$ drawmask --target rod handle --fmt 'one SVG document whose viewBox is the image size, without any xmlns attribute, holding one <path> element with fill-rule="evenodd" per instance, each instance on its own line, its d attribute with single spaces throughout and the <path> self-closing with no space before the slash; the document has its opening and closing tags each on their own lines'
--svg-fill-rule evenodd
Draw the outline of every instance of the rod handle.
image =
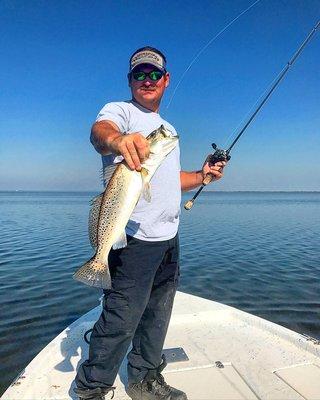
<svg viewBox="0 0 320 400">
<path fill-rule="evenodd" d="M 184 204 L 184 208 L 187 210 L 190 210 L 192 207 L 194 203 L 194 200 L 192 199 L 190 200 L 189 200 Z"/>
<path fill-rule="evenodd" d="M 207 185 L 208 184 L 213 180 L 213 175 L 209 173 L 207 174 L 206 175 L 202 183 L 203 185 Z"/>
<path fill-rule="evenodd" d="M 187 210 L 189 210 L 193 207 L 194 203 L 195 200 L 200 193 L 206 185 L 210 183 L 213 179 L 213 175 L 209 173 L 205 175 L 205 177 L 200 188 L 196 193 L 193 198 L 189 200 L 184 204 L 184 208 Z"/>
</svg>

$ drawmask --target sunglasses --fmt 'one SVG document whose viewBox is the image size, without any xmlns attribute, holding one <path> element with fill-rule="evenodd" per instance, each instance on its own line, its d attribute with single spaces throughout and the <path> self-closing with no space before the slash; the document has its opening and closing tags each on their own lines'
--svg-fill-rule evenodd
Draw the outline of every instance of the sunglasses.
<svg viewBox="0 0 320 400">
<path fill-rule="evenodd" d="M 161 79 L 164 74 L 164 72 L 158 70 L 154 70 L 147 73 L 142 71 L 132 72 L 132 76 L 134 80 L 139 81 L 143 81 L 148 77 L 153 81 L 157 81 Z"/>
</svg>

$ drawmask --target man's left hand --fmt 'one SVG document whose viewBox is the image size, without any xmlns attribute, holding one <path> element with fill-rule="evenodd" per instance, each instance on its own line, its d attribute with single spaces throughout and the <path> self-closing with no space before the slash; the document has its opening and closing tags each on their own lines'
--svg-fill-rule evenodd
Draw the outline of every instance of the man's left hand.
<svg viewBox="0 0 320 400">
<path fill-rule="evenodd" d="M 202 169 L 203 179 L 205 178 L 207 174 L 211 174 L 213 178 L 212 181 L 215 181 L 220 179 L 223 175 L 223 171 L 225 164 L 226 166 L 226 161 L 220 161 L 214 164 L 209 163 L 210 158 L 210 154 L 206 159 L 203 165 Z"/>
</svg>

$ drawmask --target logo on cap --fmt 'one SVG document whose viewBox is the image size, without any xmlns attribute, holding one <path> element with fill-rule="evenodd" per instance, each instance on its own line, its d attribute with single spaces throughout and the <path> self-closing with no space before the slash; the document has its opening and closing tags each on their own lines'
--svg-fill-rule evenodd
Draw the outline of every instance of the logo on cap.
<svg viewBox="0 0 320 400">
<path fill-rule="evenodd" d="M 131 71 L 137 66 L 141 64 L 150 64 L 154 66 L 163 71 L 165 70 L 165 62 L 163 58 L 158 54 L 152 51 L 148 50 L 149 51 L 142 51 L 135 54 L 132 58 L 130 64 L 130 71 Z"/>
</svg>

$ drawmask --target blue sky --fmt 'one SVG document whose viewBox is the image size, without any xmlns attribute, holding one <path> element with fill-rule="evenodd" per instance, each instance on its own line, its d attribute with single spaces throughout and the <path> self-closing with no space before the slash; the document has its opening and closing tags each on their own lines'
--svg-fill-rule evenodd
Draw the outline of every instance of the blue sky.
<svg viewBox="0 0 320 400">
<path fill-rule="evenodd" d="M 166 107 L 180 77 L 194 56 L 215 34 L 254 1 L 243 0 L 179 1 L 43 1 L 1 0 L 0 5 L 0 82 L 0 190 L 100 190 L 100 158 L 89 143 L 89 131 L 97 113 L 106 102 L 128 99 L 130 95 L 126 79 L 129 57 L 136 48 L 146 45 L 158 47 L 166 54 L 172 78 L 171 84 L 163 100 L 161 114 L 175 126 L 181 137 L 181 160 L 184 171 L 198 169 L 210 148 L 211 141 L 223 146 L 230 144 L 230 136 L 268 86 L 290 58 L 320 17 L 320 0 L 262 0 L 224 32 L 199 58 L 180 85 L 169 108 Z M 289 72 L 285 79 L 259 114 L 234 149 L 224 179 L 209 188 L 219 190 L 320 190 L 320 89 L 320 32 L 318 32 Z"/>
</svg>

